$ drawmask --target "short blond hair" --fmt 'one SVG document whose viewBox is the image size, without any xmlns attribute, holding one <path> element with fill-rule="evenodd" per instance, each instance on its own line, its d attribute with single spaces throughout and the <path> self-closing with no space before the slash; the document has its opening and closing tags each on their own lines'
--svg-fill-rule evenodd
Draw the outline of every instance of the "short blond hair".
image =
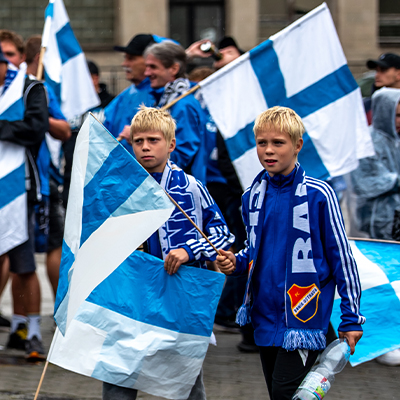
<svg viewBox="0 0 400 400">
<path fill-rule="evenodd" d="M 132 120 L 130 129 L 131 139 L 133 142 L 133 134 L 141 132 L 154 132 L 159 131 L 163 134 L 168 146 L 175 137 L 176 124 L 174 120 L 168 112 L 160 109 L 148 107 L 142 105 L 138 113 L 134 116 Z"/>
<path fill-rule="evenodd" d="M 253 130 L 256 137 L 259 132 L 273 129 L 278 131 L 287 133 L 290 137 L 293 145 L 296 145 L 299 139 L 303 136 L 305 129 L 303 122 L 297 113 L 293 110 L 287 107 L 275 106 L 263 112 L 256 118 Z"/>
</svg>

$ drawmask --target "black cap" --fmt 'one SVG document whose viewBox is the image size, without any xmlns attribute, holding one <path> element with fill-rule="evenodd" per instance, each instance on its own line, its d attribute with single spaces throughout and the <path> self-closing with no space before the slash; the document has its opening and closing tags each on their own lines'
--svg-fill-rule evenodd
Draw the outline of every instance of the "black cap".
<svg viewBox="0 0 400 400">
<path fill-rule="evenodd" d="M 2 50 L 0 45 L 0 62 L 5 63 L 9 64 L 8 63 L 8 61 L 4 55 Z"/>
<path fill-rule="evenodd" d="M 135 36 L 131 39 L 131 40 L 126 47 L 118 46 L 114 46 L 114 50 L 123 52 L 132 55 L 143 55 L 144 52 L 147 46 L 156 42 L 151 34 L 139 34 Z"/>
<path fill-rule="evenodd" d="M 220 41 L 218 46 L 219 50 L 223 49 L 224 48 L 232 46 L 236 48 L 242 56 L 243 53 L 244 55 L 244 51 L 239 48 L 235 40 L 231 37 L 223 37 Z"/>
<path fill-rule="evenodd" d="M 382 68 L 387 69 L 393 67 L 397 69 L 400 69 L 400 56 L 392 53 L 385 53 L 380 56 L 378 60 L 369 60 L 367 61 L 366 66 L 370 69 L 376 69 L 378 66 Z"/>
<path fill-rule="evenodd" d="M 88 68 L 91 75 L 99 75 L 99 69 L 97 65 L 92 61 L 88 60 L 90 61 L 87 61 Z"/>
</svg>

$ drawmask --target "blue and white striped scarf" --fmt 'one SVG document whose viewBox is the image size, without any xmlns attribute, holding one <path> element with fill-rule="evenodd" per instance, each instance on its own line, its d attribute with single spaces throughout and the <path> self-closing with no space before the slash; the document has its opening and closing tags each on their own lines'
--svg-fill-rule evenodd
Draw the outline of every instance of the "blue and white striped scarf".
<svg viewBox="0 0 400 400">
<path fill-rule="evenodd" d="M 323 318 L 322 311 L 318 304 L 320 292 L 320 283 L 313 259 L 308 207 L 307 188 L 304 169 L 296 163 L 296 172 L 293 184 L 289 209 L 287 248 L 285 292 L 285 313 L 287 328 L 284 339 L 283 348 L 290 350 L 300 349 L 317 350 L 325 348 L 326 340 L 323 331 Z M 256 179 L 251 189 L 249 200 L 249 221 L 251 228 L 249 234 L 249 246 L 254 249 L 259 249 L 264 218 L 265 200 L 268 183 L 265 170 Z M 237 315 L 237 323 L 244 325 L 250 322 L 250 305 L 251 301 L 250 286 L 253 272 L 257 263 L 256 252 L 255 256 L 250 262 L 244 303 L 240 308 Z"/>
</svg>

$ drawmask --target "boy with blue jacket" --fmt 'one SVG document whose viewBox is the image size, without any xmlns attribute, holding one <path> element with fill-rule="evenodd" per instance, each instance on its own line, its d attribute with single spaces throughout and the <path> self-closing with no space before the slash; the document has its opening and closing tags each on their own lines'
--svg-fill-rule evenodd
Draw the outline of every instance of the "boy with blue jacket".
<svg viewBox="0 0 400 400">
<path fill-rule="evenodd" d="M 359 311 L 361 291 L 357 267 L 347 239 L 339 205 L 334 192 L 328 184 L 308 176 L 297 162 L 297 156 L 303 145 L 304 126 L 300 118 L 293 110 L 283 107 L 274 107 L 258 115 L 254 128 L 258 158 L 264 168 L 242 196 L 242 213 L 248 236 L 245 249 L 235 254 L 221 250 L 222 255 L 217 257 L 217 266 L 227 275 L 249 274 L 244 302 L 238 313 L 236 321 L 242 325 L 251 321 L 255 330 L 255 342 L 260 348 L 260 355 L 264 374 L 271 400 L 291 399 L 297 388 L 316 360 L 318 355 L 326 346 L 326 337 L 336 289 L 341 297 L 342 322 L 339 327 L 339 337 L 347 339 L 353 355 L 355 346 L 362 335 L 361 325 L 366 321 Z"/>
<path fill-rule="evenodd" d="M 142 107 L 133 119 L 131 126 L 131 139 L 134 153 L 137 160 L 181 207 L 187 214 L 205 234 L 214 247 L 218 249 L 230 247 L 234 241 L 234 237 L 229 231 L 221 212 L 203 184 L 190 175 L 186 173 L 169 160 L 169 156 L 175 148 L 175 122 L 169 113 L 160 109 Z M 167 222 L 144 243 L 144 250 L 148 253 L 164 260 L 164 268 L 170 276 L 176 273 L 182 264 L 189 266 L 201 268 L 207 268 L 206 262 L 215 260 L 216 253 L 212 246 L 207 242 L 177 207 Z M 134 400 L 137 396 L 137 390 L 103 383 L 103 400 Z M 201 371 L 189 395 L 188 400 L 206 400 L 206 396 Z"/>
</svg>

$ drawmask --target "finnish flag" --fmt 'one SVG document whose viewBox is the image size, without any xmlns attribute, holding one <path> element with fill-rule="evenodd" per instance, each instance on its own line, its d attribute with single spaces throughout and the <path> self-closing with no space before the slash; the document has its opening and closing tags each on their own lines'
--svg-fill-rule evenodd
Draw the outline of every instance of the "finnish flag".
<svg viewBox="0 0 400 400">
<path fill-rule="evenodd" d="M 99 98 L 95 90 L 88 68 L 85 56 L 73 32 L 69 22 L 69 18 L 62 0 L 50 0 L 45 12 L 45 23 L 42 38 L 42 45 L 46 50 L 43 60 L 43 64 L 45 69 L 45 80 L 51 86 L 58 98 L 63 113 L 68 120 L 76 116 L 81 115 L 100 104 Z"/>
<path fill-rule="evenodd" d="M 204 100 L 216 124 L 225 140 L 228 151 L 243 188 L 248 187 L 262 167 L 257 157 L 253 129 L 255 118 L 262 112 L 271 107 L 279 105 L 294 109 L 303 120 L 306 130 L 303 148 L 299 155 L 299 160 L 308 175 L 324 180 L 330 177 L 340 176 L 353 170 L 358 166 L 358 159 L 375 154 L 368 128 L 360 90 L 349 69 L 328 8 L 323 4 L 258 46 L 199 83 Z"/>
<path fill-rule="evenodd" d="M 349 241 L 358 269 L 362 292 L 360 306 L 362 314 L 367 318 L 363 328 L 363 336 L 357 344 L 355 352 L 350 359 L 350 364 L 354 366 L 371 360 L 390 351 L 400 348 L 400 243 L 387 243 L 360 239 Z M 341 321 L 340 298 L 336 293 L 331 321 L 336 331 Z"/>
<path fill-rule="evenodd" d="M 103 381 L 169 398 L 187 398 L 201 368 L 210 341 L 215 313 L 225 276 L 215 272 L 182 266 L 176 275 L 169 276 L 164 269 L 163 261 L 135 249 L 168 220 L 175 208 L 162 188 L 90 113 L 78 135 L 74 155 L 70 195 L 67 209 L 60 277 L 55 306 L 55 318 L 58 327 L 48 356 L 49 361 L 62 367 Z"/>
<path fill-rule="evenodd" d="M 4 141 L 0 141 L 0 255 L 5 253 L 24 242 L 28 239 L 27 226 L 27 197 L 25 187 L 25 147 Z M 15 74 L 15 76 L 4 94 L 0 98 L 0 119 L 11 121 L 23 120 L 24 116 L 24 112 L 23 91 L 25 82 L 26 64 L 24 62 L 18 72 L 10 70 L 8 73 Z"/>
</svg>

